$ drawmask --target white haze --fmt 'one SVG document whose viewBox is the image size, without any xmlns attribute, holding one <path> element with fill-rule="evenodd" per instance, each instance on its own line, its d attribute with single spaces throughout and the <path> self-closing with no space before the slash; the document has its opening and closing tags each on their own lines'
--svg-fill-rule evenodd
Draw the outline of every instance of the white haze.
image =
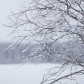
<svg viewBox="0 0 84 84">
<path fill-rule="evenodd" d="M 20 4 L 19 6 L 20 3 L 21 5 L 20 0 L 0 0 L 0 42 L 10 42 L 11 38 L 10 40 L 10 37 L 6 36 L 14 29 L 9 28 L 3 25 L 7 25 L 8 23 L 8 18 L 7 18 L 10 14 L 11 16 L 11 11 L 17 12 L 19 8 Z"/>
<path fill-rule="evenodd" d="M 21 67 L 18 66 L 20 65 L 0 65 L 0 84 L 40 84 L 40 83 L 42 79 L 43 75 L 46 71 L 56 65 L 54 64 L 36 64 L 38 65 L 31 64 L 27 64 L 29 65 L 25 65 Z M 77 76 L 77 82 L 80 84 L 84 84 L 84 76 Z M 70 83 L 66 83 L 69 84 L 76 84 L 73 82 L 68 82 Z M 68 70 L 64 73 L 65 75 L 68 71 Z"/>
<path fill-rule="evenodd" d="M 55 65 L 53 64 L 37 64 L 39 65 L 27 64 L 29 65 L 25 65 L 17 69 L 16 68 L 20 65 L 0 65 L 0 84 L 40 84 L 40 82 L 42 79 L 44 73 L 45 73 L 44 71 L 50 68 L 53 68 L 51 67 Z M 6 42 L 12 40 L 8 37 L 6 36 L 13 30 L 11 29 L 6 27 L 2 24 L 7 24 L 8 22 L 7 16 L 10 15 L 11 15 L 11 10 L 14 11 L 16 11 L 17 12 L 19 7 L 20 1 L 21 0 L 0 0 L 0 42 Z M 84 76 L 78 76 L 77 79 L 78 79 L 78 83 L 80 84 L 84 84 Z M 75 83 L 70 83 L 73 84 Z"/>
</svg>

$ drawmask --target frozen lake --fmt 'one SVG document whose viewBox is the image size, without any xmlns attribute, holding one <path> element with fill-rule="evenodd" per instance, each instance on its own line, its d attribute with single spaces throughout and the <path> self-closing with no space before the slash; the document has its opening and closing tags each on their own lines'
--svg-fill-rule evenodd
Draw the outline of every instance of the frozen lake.
<svg viewBox="0 0 84 84">
<path fill-rule="evenodd" d="M 25 65 L 21 67 L 18 66 L 20 65 L 0 65 L 0 84 L 40 84 L 40 82 L 42 79 L 44 72 L 53 66 L 55 65 L 53 64 L 34 64 L 36 65 L 32 64 L 27 64 L 29 65 Z M 77 77 L 78 81 L 79 84 L 84 84 L 84 76 L 81 76 Z"/>
</svg>

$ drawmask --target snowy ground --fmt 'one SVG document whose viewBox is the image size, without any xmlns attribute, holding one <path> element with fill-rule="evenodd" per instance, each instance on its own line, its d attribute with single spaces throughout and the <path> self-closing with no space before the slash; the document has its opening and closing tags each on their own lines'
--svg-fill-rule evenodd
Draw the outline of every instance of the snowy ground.
<svg viewBox="0 0 84 84">
<path fill-rule="evenodd" d="M 35 64 L 27 64 L 29 65 L 25 65 L 21 67 L 18 66 L 20 65 L 0 65 L 0 84 L 40 84 L 40 82 L 42 79 L 42 77 L 46 70 L 52 67 L 53 66 L 55 65 L 53 64 L 41 64 L 35 65 L 37 64 L 33 65 Z M 80 77 L 82 76 L 78 77 L 78 81 L 80 84 L 84 84 L 84 76 Z"/>
</svg>

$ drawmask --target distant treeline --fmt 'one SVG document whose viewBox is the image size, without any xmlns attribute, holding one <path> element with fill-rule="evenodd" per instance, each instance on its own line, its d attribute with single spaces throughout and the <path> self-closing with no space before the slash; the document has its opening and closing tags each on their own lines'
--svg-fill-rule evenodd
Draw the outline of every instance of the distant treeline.
<svg viewBox="0 0 84 84">
<path fill-rule="evenodd" d="M 9 48 L 10 49 L 4 50 L 9 47 L 9 45 L 13 44 L 11 43 L 0 43 L 0 64 L 8 64 L 15 63 L 19 63 L 23 60 L 25 59 L 21 56 L 25 56 L 24 55 L 26 56 L 27 53 L 22 53 L 22 51 L 25 47 L 26 49 L 27 44 L 23 45 L 23 44 L 15 49 L 13 49 L 13 50 Z"/>
<path fill-rule="evenodd" d="M 45 50 L 47 51 L 42 53 L 43 54 L 45 58 L 41 59 L 34 59 L 29 63 L 41 63 L 46 62 L 44 63 L 49 62 L 56 62 L 54 63 L 59 62 L 66 61 L 70 62 L 74 61 L 71 59 L 77 60 L 75 59 L 79 60 L 84 61 L 84 45 L 83 45 L 80 43 L 74 43 L 72 40 L 71 42 L 63 43 L 61 43 L 57 42 L 52 45 L 49 50 Z M 31 54 L 32 54 L 31 50 L 29 50 L 25 52 L 22 53 L 23 50 L 29 46 L 33 44 L 32 43 L 28 43 L 22 44 L 15 49 L 12 49 L 10 48 L 6 50 L 5 49 L 9 47 L 9 45 L 13 44 L 11 43 L 0 43 L 0 64 L 16 64 L 20 63 L 26 59 L 26 57 L 27 57 Z M 39 45 L 37 45 L 33 47 L 35 48 L 33 49 L 37 49 L 38 46 L 39 48 Z M 48 52 L 49 55 L 45 56 Z M 65 59 L 62 59 L 63 58 Z"/>
<path fill-rule="evenodd" d="M 20 63 L 26 59 L 26 57 L 32 52 L 27 51 L 27 52 L 22 53 L 23 50 L 31 44 L 32 43 L 28 43 L 22 44 L 15 49 L 10 49 L 10 48 L 6 50 L 5 49 L 9 47 L 9 45 L 13 44 L 11 43 L 0 43 L 0 64 L 16 64 Z M 35 59 L 30 62 L 31 63 L 41 63 L 42 61 L 43 60 Z M 50 61 L 51 60 L 47 60 L 46 62 Z"/>
</svg>

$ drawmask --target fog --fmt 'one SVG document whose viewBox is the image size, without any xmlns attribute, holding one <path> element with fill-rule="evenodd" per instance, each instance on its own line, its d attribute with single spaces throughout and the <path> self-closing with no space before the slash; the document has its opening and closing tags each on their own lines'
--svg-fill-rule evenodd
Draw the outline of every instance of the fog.
<svg viewBox="0 0 84 84">
<path fill-rule="evenodd" d="M 0 0 L 0 42 L 8 42 L 12 41 L 8 35 L 9 35 L 9 33 L 14 29 L 9 28 L 3 25 L 7 25 L 9 22 L 8 16 L 11 15 L 11 11 L 17 12 L 19 8 L 20 4 L 20 0 Z"/>
<path fill-rule="evenodd" d="M 28 57 L 29 51 L 25 52 L 27 53 L 22 53 L 22 50 L 27 46 L 31 44 L 29 43 L 30 44 L 20 45 L 19 47 L 14 50 L 9 49 L 7 50 L 3 50 L 5 49 L 11 44 L 9 43 L 0 43 L 0 84 L 40 84 L 41 81 L 43 77 L 44 73 L 45 73 L 51 68 L 57 65 L 58 64 L 60 63 L 58 62 L 51 63 L 52 59 L 50 58 L 49 57 L 45 63 L 43 60 L 37 61 L 39 60 L 34 60 L 30 63 L 26 64 L 22 66 L 20 66 L 21 61 L 24 60 L 27 55 Z M 76 77 L 78 83 L 81 84 L 83 84 L 84 80 L 83 81 L 84 77 L 84 76 L 80 75 L 81 76 L 75 76 L 75 79 Z M 68 69 L 63 73 L 64 75 L 69 73 L 69 70 Z M 70 81 L 66 84 L 73 84 L 76 82 L 72 81 Z M 59 45 L 58 47 L 58 45 L 58 43 L 56 43 L 57 48 L 61 46 Z M 76 45 L 73 50 L 78 47 Z M 52 47 L 52 48 L 54 52 L 54 47 Z M 84 58 L 82 59 L 83 61 L 84 59 Z M 77 68 L 80 69 L 80 67 Z M 21 57 L 24 56 L 25 56 L 25 57 Z M 84 49 L 83 47 L 82 49 Z M 82 53 L 84 53 L 83 51 Z M 64 80 L 63 82 L 65 82 Z"/>
<path fill-rule="evenodd" d="M 0 65 L 0 84 L 40 84 L 41 81 L 44 73 L 47 73 L 45 72 L 54 66 L 56 65 L 54 64 L 35 64 L 37 65 L 33 64 L 30 64 L 26 65 L 19 67 L 21 65 Z M 76 76 L 77 82 L 80 84 L 84 84 L 84 76 Z M 75 84 L 74 80 L 73 82 L 69 81 L 70 82 L 66 84 Z M 65 75 L 68 71 L 68 70 L 64 73 Z"/>
<path fill-rule="evenodd" d="M 42 64 L 35 65 L 33 64 L 29 64 L 27 65 L 26 65 L 19 67 L 21 65 L 0 65 L 0 84 L 40 84 L 41 81 L 44 73 L 45 71 L 55 65 L 47 64 L 48 65 Z"/>
<path fill-rule="evenodd" d="M 11 15 L 11 11 L 16 12 L 18 11 L 19 6 L 20 7 L 19 3 L 20 5 L 20 0 L 0 0 L 0 84 L 40 84 L 41 81 L 44 74 L 45 73 L 47 72 L 45 71 L 53 67 L 54 66 L 56 65 L 54 64 L 48 63 L 50 62 L 43 64 L 45 63 L 36 63 L 36 61 L 30 64 L 25 65 L 20 67 L 19 63 L 20 65 L 20 63 L 24 58 L 21 56 L 27 56 L 25 55 L 29 53 L 27 53 L 25 54 L 21 52 L 25 47 L 26 49 L 26 46 L 22 47 L 24 48 L 20 47 L 18 49 L 14 50 L 10 50 L 10 49 L 5 51 L 4 49 L 6 49 L 9 45 L 8 41 L 9 42 L 13 42 L 12 41 L 10 37 L 9 35 L 8 37 L 9 33 L 14 29 L 8 28 L 5 26 L 4 25 L 8 24 L 8 20 L 7 16 Z M 78 83 L 81 84 L 83 84 L 84 82 L 84 76 L 77 76 L 76 78 Z M 70 82 L 66 84 L 75 84 L 74 82 L 68 81 Z M 68 70 L 67 70 L 64 74 L 68 73 Z M 17 52 L 17 56 L 16 54 Z M 7 44 L 4 44 L 5 43 Z"/>
</svg>

